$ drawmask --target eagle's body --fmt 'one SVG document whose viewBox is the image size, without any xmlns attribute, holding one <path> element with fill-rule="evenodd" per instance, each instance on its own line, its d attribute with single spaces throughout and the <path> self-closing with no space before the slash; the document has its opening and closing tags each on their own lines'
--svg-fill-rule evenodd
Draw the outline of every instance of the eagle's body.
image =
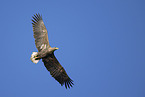
<svg viewBox="0 0 145 97">
<path fill-rule="evenodd" d="M 31 59 L 32 62 L 37 64 L 40 59 L 42 59 L 42 62 L 43 60 L 45 66 L 52 76 L 53 77 L 62 85 L 65 84 L 66 89 L 68 87 L 69 89 L 71 85 L 72 88 L 73 82 L 69 77 L 64 69 L 60 64 L 56 58 L 54 54 L 54 51 L 58 49 L 59 48 L 53 47 L 53 48 L 49 45 L 48 36 L 47 30 L 42 19 L 42 15 L 41 17 L 40 14 L 37 14 L 33 16 L 32 22 L 34 35 L 36 48 L 38 49 L 38 52 L 33 52 L 30 59 Z"/>
</svg>

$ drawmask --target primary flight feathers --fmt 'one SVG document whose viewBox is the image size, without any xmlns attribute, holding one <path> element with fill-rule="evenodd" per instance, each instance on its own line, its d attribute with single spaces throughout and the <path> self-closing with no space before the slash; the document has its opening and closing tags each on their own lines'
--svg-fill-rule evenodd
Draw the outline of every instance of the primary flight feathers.
<svg viewBox="0 0 145 97">
<path fill-rule="evenodd" d="M 33 18 L 32 21 L 34 35 L 36 48 L 38 49 L 38 52 L 33 52 L 31 56 L 31 58 L 30 58 L 33 63 L 38 63 L 38 62 L 41 58 L 42 60 L 43 61 L 45 66 L 52 76 L 53 77 L 62 85 L 66 84 L 65 85 L 66 89 L 68 86 L 68 88 L 72 87 L 73 84 L 74 86 L 73 82 L 67 74 L 63 67 L 61 65 L 56 58 L 54 54 L 54 51 L 58 49 L 57 47 L 51 47 L 49 44 L 48 35 L 47 30 L 42 19 L 42 17 L 39 13 L 35 15 L 31 18 Z"/>
</svg>

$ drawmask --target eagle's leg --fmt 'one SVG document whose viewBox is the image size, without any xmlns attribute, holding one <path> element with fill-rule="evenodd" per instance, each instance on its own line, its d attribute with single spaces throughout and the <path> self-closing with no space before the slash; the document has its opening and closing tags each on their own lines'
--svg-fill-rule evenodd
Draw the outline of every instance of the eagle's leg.
<svg viewBox="0 0 145 97">
<path fill-rule="evenodd" d="M 39 62 L 40 58 L 38 58 L 38 52 L 32 52 L 31 57 L 32 58 L 30 58 L 33 63 L 37 64 Z"/>
</svg>

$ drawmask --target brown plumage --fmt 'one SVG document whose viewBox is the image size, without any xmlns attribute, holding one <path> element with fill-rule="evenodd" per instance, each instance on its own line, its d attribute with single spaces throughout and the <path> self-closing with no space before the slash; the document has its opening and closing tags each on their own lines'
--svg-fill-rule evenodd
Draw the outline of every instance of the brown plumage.
<svg viewBox="0 0 145 97">
<path fill-rule="evenodd" d="M 53 77 L 62 85 L 66 84 L 65 85 L 66 89 L 68 86 L 68 88 L 72 87 L 73 83 L 73 82 L 67 74 L 63 67 L 61 65 L 56 58 L 54 54 L 54 51 L 58 49 L 59 48 L 53 47 L 53 48 L 49 45 L 48 36 L 47 30 L 42 19 L 42 15 L 41 17 L 40 14 L 37 14 L 33 16 L 32 22 L 34 35 L 36 48 L 38 49 L 38 52 L 33 52 L 30 59 L 31 59 L 33 63 L 38 63 L 38 62 L 41 58 L 42 60 L 43 61 L 45 66 L 52 76 Z"/>
</svg>

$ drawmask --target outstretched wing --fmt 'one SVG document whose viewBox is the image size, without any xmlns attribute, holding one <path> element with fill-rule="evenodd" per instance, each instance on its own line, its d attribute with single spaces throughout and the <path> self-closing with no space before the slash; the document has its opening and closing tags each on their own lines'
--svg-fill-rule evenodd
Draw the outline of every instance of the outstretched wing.
<svg viewBox="0 0 145 97">
<path fill-rule="evenodd" d="M 43 61 L 45 66 L 52 76 L 53 78 L 54 76 L 55 80 L 57 80 L 61 85 L 65 84 L 66 89 L 68 87 L 69 89 L 71 85 L 71 88 L 73 84 L 74 86 L 73 81 L 74 80 L 71 80 L 64 69 L 60 64 L 56 58 L 53 52 L 52 54 L 51 54 L 48 56 L 44 58 L 42 58 Z"/>
<path fill-rule="evenodd" d="M 42 15 L 41 17 L 39 13 L 35 15 L 31 18 L 33 18 L 32 21 L 34 35 L 36 48 L 37 48 L 40 53 L 41 50 L 43 45 L 44 46 L 50 46 L 49 43 L 48 39 L 48 35 L 47 30 L 42 19 Z"/>
</svg>

